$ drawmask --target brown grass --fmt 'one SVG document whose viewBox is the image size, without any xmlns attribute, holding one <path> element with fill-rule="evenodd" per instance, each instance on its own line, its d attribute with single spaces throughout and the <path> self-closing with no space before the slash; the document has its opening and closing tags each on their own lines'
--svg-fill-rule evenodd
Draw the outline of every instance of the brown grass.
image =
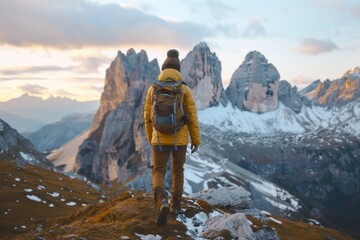
<svg viewBox="0 0 360 240">
<path fill-rule="evenodd" d="M 150 234 L 162 236 L 162 239 L 192 239 L 186 234 L 187 228 L 173 217 L 168 217 L 168 226 L 159 226 L 154 223 L 155 212 L 154 208 L 153 195 L 149 193 L 124 191 L 120 193 L 104 185 L 110 198 L 103 203 L 99 203 L 100 194 L 87 186 L 84 182 L 68 178 L 64 175 L 30 165 L 20 167 L 8 162 L 0 162 L 1 199 L 0 204 L 0 238 L 5 239 L 12 237 L 12 239 L 35 239 L 40 236 L 46 239 L 78 239 L 82 238 L 95 240 L 100 239 L 118 239 L 122 236 L 127 236 L 131 239 L 138 239 L 136 233 L 145 235 Z M 320 240 L 330 239 L 347 240 L 352 239 L 334 230 L 310 225 L 303 222 L 294 222 L 281 218 L 273 217 L 283 222 L 279 224 L 272 221 L 263 223 L 253 217 L 247 216 L 254 223 L 252 227 L 254 231 L 263 228 L 275 228 L 281 240 L 301 240 L 305 239 Z M 205 201 L 201 200 L 194 201 L 183 197 L 182 207 L 186 210 L 184 215 L 189 219 L 200 212 L 210 213 L 215 208 Z M 26 198 L 26 194 L 35 195 L 48 202 L 45 204 L 32 201 Z M 64 198 L 70 201 L 76 201 L 79 205 L 72 207 L 66 206 L 65 202 L 61 202 L 59 198 Z M 231 239 L 228 231 L 223 231 L 219 234 L 226 239 Z M 52 197 L 47 192 L 60 192 L 60 197 Z M 43 231 L 38 232 L 33 229 L 43 224 Z M 30 188 L 35 191 L 29 193 L 25 192 L 23 188 Z M 42 190 L 37 189 L 38 184 L 47 188 Z M 54 203 L 55 208 L 48 208 L 49 203 Z M 88 203 L 87 207 L 81 207 L 80 203 Z M 123 187 L 115 185 L 117 189 L 123 189 Z M 22 225 L 28 228 L 19 230 Z M 14 179 L 21 178 L 20 182 Z M 220 209 L 225 212 L 229 209 Z M 3 213 L 8 210 L 7 216 Z M 15 231 L 14 227 L 19 227 Z"/>
<path fill-rule="evenodd" d="M 62 174 L 27 164 L 28 165 L 18 166 L 12 162 L 0 161 L 0 174 L 1 190 L 0 213 L 0 239 L 6 239 L 17 234 L 28 231 L 42 225 L 47 224 L 53 220 L 67 215 L 76 209 L 82 208 L 81 203 L 87 204 L 98 202 L 100 198 L 101 194 L 88 186 L 83 182 L 75 179 L 71 179 Z M 36 195 L 47 203 L 33 201 L 27 198 L 26 195 Z M 78 204 L 75 206 L 67 206 L 66 203 L 72 200 Z M 47 193 L 59 192 L 60 197 L 53 197 Z M 39 184 L 47 188 L 45 189 L 38 189 Z M 32 189 L 32 192 L 27 192 L 23 189 Z M 49 207 L 49 204 L 55 204 L 53 208 Z M 59 200 L 63 198 L 67 200 L 64 202 Z M 21 226 L 27 226 L 23 230 Z M 14 179 L 19 177 L 20 181 Z"/>
<path fill-rule="evenodd" d="M 168 226 L 159 226 L 155 224 L 154 219 L 155 214 L 152 194 L 147 194 L 140 192 L 134 192 L 133 194 L 127 193 L 123 193 L 116 199 L 103 203 L 99 203 L 77 210 L 67 217 L 62 218 L 42 232 L 40 236 L 46 239 L 54 239 L 58 236 L 73 234 L 89 239 L 120 239 L 121 236 L 127 236 L 134 240 L 139 238 L 134 234 L 150 234 L 162 236 L 162 239 L 190 239 L 186 234 L 186 228 L 183 224 L 172 217 L 168 217 Z M 31 236 L 34 236 L 35 232 L 31 232 L 16 239 L 26 239 Z"/>
<path fill-rule="evenodd" d="M 306 239 L 317 240 L 351 240 L 352 238 L 332 229 L 316 226 L 309 225 L 308 223 L 302 222 L 295 222 L 285 219 L 278 217 L 273 216 L 274 219 L 280 220 L 283 224 L 279 224 L 270 220 L 269 222 L 265 223 L 259 221 L 259 220 L 248 215 L 247 218 L 253 223 L 252 228 L 254 232 L 262 228 L 266 228 L 268 227 L 275 228 L 277 232 L 280 239 L 283 240 L 302 240 Z"/>
</svg>

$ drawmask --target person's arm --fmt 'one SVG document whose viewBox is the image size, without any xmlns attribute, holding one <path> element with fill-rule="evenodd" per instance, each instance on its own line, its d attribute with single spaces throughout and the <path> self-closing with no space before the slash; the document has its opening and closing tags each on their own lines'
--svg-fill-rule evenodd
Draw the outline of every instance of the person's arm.
<svg viewBox="0 0 360 240">
<path fill-rule="evenodd" d="M 145 128 L 147 140 L 151 143 L 153 128 L 152 130 L 151 113 L 152 109 L 151 104 L 151 99 L 153 90 L 151 86 L 148 90 L 145 103 L 144 110 L 144 116 Z"/>
<path fill-rule="evenodd" d="M 185 113 L 187 116 L 189 120 L 188 127 L 190 135 L 191 140 L 191 144 L 194 145 L 194 150 L 196 151 L 198 147 L 201 143 L 200 132 L 198 121 L 198 118 L 197 111 L 194 99 L 191 91 L 189 87 L 185 86 L 185 92 L 184 107 Z"/>
</svg>

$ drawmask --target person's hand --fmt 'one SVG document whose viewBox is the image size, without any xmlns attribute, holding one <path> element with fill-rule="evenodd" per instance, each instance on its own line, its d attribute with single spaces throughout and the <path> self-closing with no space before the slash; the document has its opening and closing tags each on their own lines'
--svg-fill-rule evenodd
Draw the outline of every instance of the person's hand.
<svg viewBox="0 0 360 240">
<path fill-rule="evenodd" d="M 191 154 L 197 151 L 199 146 L 197 145 L 191 144 Z"/>
</svg>

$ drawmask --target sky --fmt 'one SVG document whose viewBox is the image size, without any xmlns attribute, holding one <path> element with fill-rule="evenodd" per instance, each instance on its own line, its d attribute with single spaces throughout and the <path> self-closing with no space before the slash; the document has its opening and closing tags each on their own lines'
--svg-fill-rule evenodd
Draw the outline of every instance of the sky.
<svg viewBox="0 0 360 240">
<path fill-rule="evenodd" d="M 51 96 L 61 96 L 83 101 L 100 99 L 104 84 L 105 72 L 119 50 L 125 53 L 131 47 L 138 53 L 142 48 L 146 51 L 150 60 L 157 58 L 160 64 L 165 60 L 167 50 L 174 47 L 180 51 L 180 60 L 200 42 L 206 42 L 212 52 L 215 52 L 222 64 L 222 79 L 224 87 L 227 87 L 235 70 L 239 67 L 248 52 L 254 50 L 260 51 L 278 70 L 282 80 L 286 80 L 301 89 L 315 80 L 338 79 L 348 70 L 360 65 L 360 0 L 305 0 L 297 1 L 275 0 L 270 1 L 262 0 L 230 0 L 224 1 L 214 0 L 63 0 L 0 0 L 0 101 L 6 101 L 20 96 L 25 93 L 45 99 Z"/>
</svg>

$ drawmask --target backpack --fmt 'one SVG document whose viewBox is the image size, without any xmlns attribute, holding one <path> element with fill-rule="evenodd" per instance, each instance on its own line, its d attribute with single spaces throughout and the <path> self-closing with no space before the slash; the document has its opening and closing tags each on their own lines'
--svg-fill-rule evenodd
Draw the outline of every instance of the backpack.
<svg viewBox="0 0 360 240">
<path fill-rule="evenodd" d="M 181 90 L 182 84 L 186 84 L 182 81 L 176 81 L 170 78 L 165 81 L 154 81 L 153 86 L 154 90 L 152 96 L 152 109 L 153 125 L 156 130 L 159 133 L 168 134 L 174 134 L 175 143 L 174 141 L 175 150 L 177 150 L 177 131 L 182 127 L 188 123 L 188 119 L 184 112 L 183 103 L 183 91 Z M 161 151 L 160 138 L 158 133 L 158 143 Z"/>
</svg>

